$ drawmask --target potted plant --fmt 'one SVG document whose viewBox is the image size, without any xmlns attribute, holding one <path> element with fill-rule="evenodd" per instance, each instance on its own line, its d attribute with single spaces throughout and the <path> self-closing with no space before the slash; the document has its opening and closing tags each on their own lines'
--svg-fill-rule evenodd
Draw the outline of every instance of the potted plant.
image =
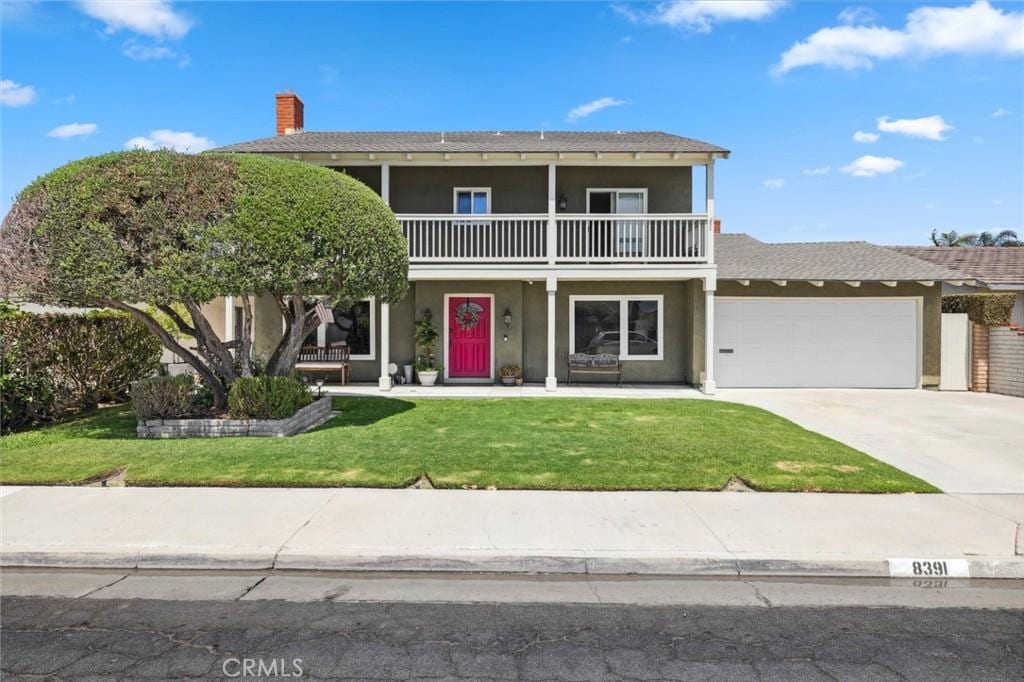
<svg viewBox="0 0 1024 682">
<path fill-rule="evenodd" d="M 434 356 L 434 346 L 439 335 L 433 324 L 431 309 L 426 309 L 422 318 L 415 322 L 415 342 L 422 350 L 422 354 L 417 356 L 415 364 L 417 376 L 421 384 L 425 386 L 433 386 L 436 382 L 438 371 Z"/>
<path fill-rule="evenodd" d="M 511 386 L 518 383 L 521 376 L 521 372 L 518 365 L 510 364 L 506 364 L 500 368 L 499 373 L 502 385 Z"/>
</svg>

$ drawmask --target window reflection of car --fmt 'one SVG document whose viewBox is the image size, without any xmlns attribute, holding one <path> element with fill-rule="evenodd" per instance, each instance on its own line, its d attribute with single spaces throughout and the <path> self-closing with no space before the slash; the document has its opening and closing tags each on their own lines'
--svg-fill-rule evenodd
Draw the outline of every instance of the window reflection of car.
<svg viewBox="0 0 1024 682">
<path fill-rule="evenodd" d="M 586 352 L 592 354 L 603 353 L 620 354 L 620 332 L 614 331 L 598 332 L 588 344 Z M 629 351 L 630 355 L 657 355 L 657 341 L 642 333 L 630 331 L 628 333 Z"/>
</svg>

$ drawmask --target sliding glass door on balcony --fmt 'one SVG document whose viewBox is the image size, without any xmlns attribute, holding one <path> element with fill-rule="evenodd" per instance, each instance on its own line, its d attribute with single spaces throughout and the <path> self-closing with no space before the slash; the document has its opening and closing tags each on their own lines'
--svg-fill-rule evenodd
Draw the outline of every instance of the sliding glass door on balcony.
<svg viewBox="0 0 1024 682">
<path fill-rule="evenodd" d="M 605 230 L 597 230 L 592 233 L 591 240 L 610 240 L 611 244 L 594 244 L 594 251 L 610 253 L 619 258 L 640 258 L 646 254 L 647 224 L 645 220 L 624 218 L 607 221 Z M 618 214 L 636 216 L 646 213 L 646 189 L 588 189 L 588 213 L 600 215 L 605 214 Z"/>
</svg>

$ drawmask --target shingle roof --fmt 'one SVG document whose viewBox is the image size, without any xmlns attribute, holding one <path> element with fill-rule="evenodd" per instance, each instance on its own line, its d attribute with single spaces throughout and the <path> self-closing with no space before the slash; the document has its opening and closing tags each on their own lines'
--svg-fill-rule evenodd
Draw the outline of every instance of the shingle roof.
<svg viewBox="0 0 1024 682">
<path fill-rule="evenodd" d="M 989 285 L 1019 285 L 1024 288 L 1024 248 L 1018 247 L 935 247 L 895 246 L 889 248 L 902 254 L 915 257 L 931 263 L 958 270 Z"/>
<path fill-rule="evenodd" d="M 421 152 L 449 153 L 470 152 L 483 153 L 518 152 L 631 152 L 730 153 L 725 149 L 708 143 L 662 132 L 598 132 L 552 131 L 512 131 L 444 132 L 444 143 L 439 132 L 304 132 L 261 139 L 224 146 L 213 151 L 232 152 L 292 153 L 309 152 L 393 152 L 404 153 Z"/>
<path fill-rule="evenodd" d="M 715 254 L 719 279 L 782 280 L 884 281 L 895 280 L 955 280 L 972 278 L 957 271 L 896 252 L 889 248 L 862 242 L 765 243 L 744 234 L 720 234 L 715 238 Z"/>
</svg>

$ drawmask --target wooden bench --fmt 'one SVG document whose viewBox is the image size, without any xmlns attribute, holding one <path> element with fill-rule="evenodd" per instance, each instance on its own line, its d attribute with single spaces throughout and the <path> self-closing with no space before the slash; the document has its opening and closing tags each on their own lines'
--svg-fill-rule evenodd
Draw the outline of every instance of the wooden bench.
<svg viewBox="0 0 1024 682">
<path fill-rule="evenodd" d="M 571 384 L 574 373 L 602 374 L 616 375 L 617 385 L 621 386 L 622 367 L 619 355 L 608 353 L 593 354 L 581 353 L 568 354 L 568 377 L 567 384 Z"/>
<path fill-rule="evenodd" d="M 297 372 L 327 372 L 340 371 L 342 386 L 348 383 L 350 371 L 350 351 L 347 344 L 342 343 L 328 347 L 314 346 L 305 346 L 301 349 L 296 366 Z"/>
</svg>

